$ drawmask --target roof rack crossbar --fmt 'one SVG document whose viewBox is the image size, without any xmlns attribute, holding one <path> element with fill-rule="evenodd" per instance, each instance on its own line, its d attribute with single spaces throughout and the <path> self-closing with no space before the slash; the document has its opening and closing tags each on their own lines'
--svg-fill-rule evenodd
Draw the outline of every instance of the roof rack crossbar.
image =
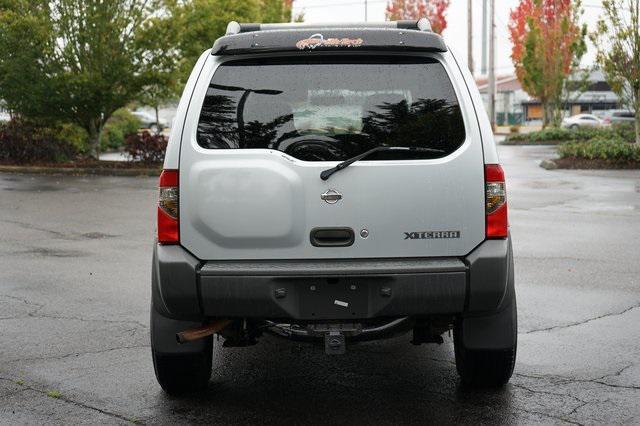
<svg viewBox="0 0 640 426">
<path fill-rule="evenodd" d="M 235 21 L 230 21 L 227 27 L 226 35 L 233 35 L 241 33 L 260 31 L 313 28 L 376 28 L 401 29 L 425 31 L 432 32 L 431 24 L 427 18 L 422 18 L 418 20 L 405 20 L 381 22 L 341 22 L 319 23 L 268 23 L 264 24 L 254 23 L 239 23 Z"/>
</svg>

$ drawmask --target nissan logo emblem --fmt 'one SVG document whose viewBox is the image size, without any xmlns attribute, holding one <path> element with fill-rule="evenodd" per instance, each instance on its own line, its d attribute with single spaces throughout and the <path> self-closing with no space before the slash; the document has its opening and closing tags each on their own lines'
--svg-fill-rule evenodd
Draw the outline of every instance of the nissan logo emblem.
<svg viewBox="0 0 640 426">
<path fill-rule="evenodd" d="M 329 204 L 334 204 L 338 202 L 338 201 L 342 199 L 342 194 L 341 194 L 337 191 L 333 189 L 330 189 L 321 194 L 321 199 L 328 203 Z"/>
</svg>

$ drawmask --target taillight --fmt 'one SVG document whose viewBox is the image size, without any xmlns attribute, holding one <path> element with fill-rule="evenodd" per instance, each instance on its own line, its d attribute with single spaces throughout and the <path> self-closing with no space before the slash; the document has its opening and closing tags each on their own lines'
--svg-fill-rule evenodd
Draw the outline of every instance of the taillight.
<svg viewBox="0 0 640 426">
<path fill-rule="evenodd" d="M 486 192 L 485 196 L 486 202 L 486 237 L 495 239 L 500 238 L 506 238 L 508 234 L 508 219 L 505 180 L 504 173 L 500 165 L 496 164 L 487 164 L 485 167 L 485 188 Z"/>
<path fill-rule="evenodd" d="M 159 183 L 159 199 L 157 211 L 157 234 L 158 242 L 162 244 L 175 244 L 179 243 L 179 215 L 178 202 L 179 194 L 178 177 L 179 175 L 178 170 L 163 170 L 160 176 Z"/>
</svg>

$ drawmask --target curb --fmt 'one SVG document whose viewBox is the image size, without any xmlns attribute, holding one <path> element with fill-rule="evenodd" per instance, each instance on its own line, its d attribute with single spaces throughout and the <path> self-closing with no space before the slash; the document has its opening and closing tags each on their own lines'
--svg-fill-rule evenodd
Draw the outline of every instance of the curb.
<svg viewBox="0 0 640 426">
<path fill-rule="evenodd" d="M 28 166 L 10 166 L 0 165 L 0 173 L 15 173 L 38 174 L 74 175 L 118 176 L 130 177 L 135 176 L 159 176 L 162 169 L 144 169 L 140 168 L 134 169 L 118 169 L 98 168 L 50 167 Z"/>
</svg>

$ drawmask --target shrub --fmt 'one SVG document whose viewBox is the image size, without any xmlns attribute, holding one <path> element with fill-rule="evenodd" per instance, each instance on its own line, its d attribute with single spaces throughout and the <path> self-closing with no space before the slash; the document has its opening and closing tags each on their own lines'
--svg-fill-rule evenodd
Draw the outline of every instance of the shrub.
<svg viewBox="0 0 640 426">
<path fill-rule="evenodd" d="M 69 160 L 75 157 L 79 151 L 74 145 L 66 140 L 61 138 L 62 126 L 50 127 L 44 127 L 23 119 L 16 118 L 7 123 L 0 124 L 0 160 L 21 164 L 40 162 L 59 162 Z"/>
<path fill-rule="evenodd" d="M 542 141 L 554 140 L 559 141 L 563 141 L 574 140 L 578 136 L 577 133 L 579 132 L 560 128 L 555 128 L 551 127 L 529 135 L 531 139 Z"/>
<path fill-rule="evenodd" d="M 612 131 L 623 138 L 625 140 L 631 142 L 635 142 L 635 125 L 632 123 L 616 123 L 611 126 Z"/>
<path fill-rule="evenodd" d="M 125 141 L 125 148 L 132 161 L 140 161 L 147 164 L 159 163 L 163 161 L 167 145 L 167 138 L 163 135 L 152 135 L 147 131 L 140 133 L 136 133 L 128 136 Z"/>
<path fill-rule="evenodd" d="M 602 138 L 611 138 L 615 133 L 609 128 L 581 128 L 576 130 L 569 130 L 570 133 L 572 133 L 572 138 L 567 140 L 580 141 L 584 141 L 599 137 Z"/>
<path fill-rule="evenodd" d="M 60 126 L 59 131 L 57 135 L 60 140 L 68 142 L 71 145 L 76 149 L 78 153 L 83 154 L 87 154 L 89 151 L 89 140 L 87 132 L 82 128 L 76 125 L 72 124 L 64 124 Z"/>
<path fill-rule="evenodd" d="M 572 142 L 564 144 L 558 146 L 558 152 L 561 158 L 573 158 L 593 160 L 603 160 L 612 163 L 628 163 L 632 162 L 640 164 L 640 147 L 636 144 L 627 142 L 619 136 L 607 138 L 597 138 L 584 142 Z"/>
<path fill-rule="evenodd" d="M 106 123 L 103 129 L 101 137 L 101 149 L 106 150 L 121 149 L 124 145 L 126 137 L 137 132 L 140 126 L 140 121 L 125 108 L 117 109 Z"/>
<path fill-rule="evenodd" d="M 622 127 L 617 126 L 602 128 L 585 128 L 574 130 L 559 128 L 549 128 L 529 133 L 523 134 L 512 135 L 507 138 L 507 141 L 539 143 L 542 144 L 546 142 L 561 142 L 586 141 L 595 138 L 600 138 L 604 139 L 617 138 L 621 137 L 629 141 L 633 141 L 635 136 L 627 126 Z"/>
<path fill-rule="evenodd" d="M 575 132 L 564 129 L 558 128 L 549 128 L 541 130 L 524 134 L 518 134 L 509 136 L 507 140 L 514 141 L 524 141 L 537 142 L 556 141 L 560 141 L 573 140 L 574 134 Z"/>
</svg>

